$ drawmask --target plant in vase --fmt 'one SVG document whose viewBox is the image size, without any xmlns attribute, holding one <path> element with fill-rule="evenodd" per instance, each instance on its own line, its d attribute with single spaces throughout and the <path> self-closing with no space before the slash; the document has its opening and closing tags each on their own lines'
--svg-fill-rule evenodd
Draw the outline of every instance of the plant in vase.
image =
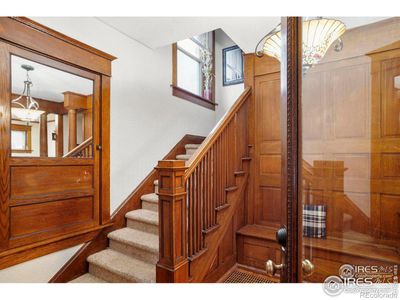
<svg viewBox="0 0 400 300">
<path fill-rule="evenodd" d="M 213 68 L 212 59 L 213 61 L 212 53 L 207 49 L 201 49 L 201 54 L 200 58 L 202 62 L 202 68 L 201 70 L 203 75 L 204 81 L 203 97 L 210 100 L 211 96 L 211 91 L 213 76 L 214 76 L 213 72 Z"/>
</svg>

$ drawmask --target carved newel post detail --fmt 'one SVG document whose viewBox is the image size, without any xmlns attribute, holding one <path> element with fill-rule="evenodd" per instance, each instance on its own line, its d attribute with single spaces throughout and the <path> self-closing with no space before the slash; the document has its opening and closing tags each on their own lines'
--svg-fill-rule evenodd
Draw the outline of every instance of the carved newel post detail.
<svg viewBox="0 0 400 300">
<path fill-rule="evenodd" d="M 188 262 L 186 242 L 186 230 L 187 226 L 185 172 L 187 168 L 184 161 L 170 160 L 158 161 L 157 171 L 158 170 L 159 189 L 158 193 L 159 199 L 159 261 L 156 268 L 156 274 L 157 282 L 188 282 Z"/>
</svg>

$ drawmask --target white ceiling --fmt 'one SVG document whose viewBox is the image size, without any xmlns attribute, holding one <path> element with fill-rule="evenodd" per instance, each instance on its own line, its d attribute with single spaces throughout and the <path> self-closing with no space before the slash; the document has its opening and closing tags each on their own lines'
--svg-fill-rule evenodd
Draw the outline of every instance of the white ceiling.
<svg viewBox="0 0 400 300">
<path fill-rule="evenodd" d="M 254 48 L 259 40 L 276 26 L 280 23 L 280 17 L 98 17 L 99 20 L 131 38 L 152 49 L 168 45 L 177 41 L 220 28 L 246 53 L 254 52 Z M 348 29 L 375 22 L 384 19 L 384 17 L 332 17 L 341 20 L 346 24 Z"/>
<path fill-rule="evenodd" d="M 191 37 L 195 35 L 221 28 L 228 36 L 246 52 L 253 52 L 256 44 L 268 31 L 276 26 L 280 21 L 280 17 L 101 17 L 100 20 L 122 33 L 152 49 L 172 44 L 177 41 Z"/>
<path fill-rule="evenodd" d="M 26 79 L 26 71 L 20 67 L 22 64 L 26 64 L 36 68 L 28 73 L 33 84 L 31 88 L 31 96 L 34 98 L 40 98 L 56 102 L 63 102 L 64 100 L 63 92 L 70 91 L 86 95 L 89 95 L 93 93 L 93 81 L 62 71 L 13 55 L 11 60 L 12 86 L 12 93 L 19 94 L 23 93 L 24 83 Z"/>
</svg>

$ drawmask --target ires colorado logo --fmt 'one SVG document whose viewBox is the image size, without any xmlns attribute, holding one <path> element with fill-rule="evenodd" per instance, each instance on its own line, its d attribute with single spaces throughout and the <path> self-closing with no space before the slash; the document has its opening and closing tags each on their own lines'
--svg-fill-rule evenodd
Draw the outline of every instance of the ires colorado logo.
<svg viewBox="0 0 400 300">
<path fill-rule="evenodd" d="M 398 274 L 398 265 L 382 266 L 357 266 L 348 264 L 344 264 L 339 269 L 339 276 L 333 275 L 326 278 L 323 285 L 324 292 L 331 296 L 336 296 L 345 291 L 353 293 L 360 292 L 360 297 L 370 298 L 371 297 L 384 297 L 388 298 L 397 297 L 398 281 L 397 272 Z"/>
</svg>

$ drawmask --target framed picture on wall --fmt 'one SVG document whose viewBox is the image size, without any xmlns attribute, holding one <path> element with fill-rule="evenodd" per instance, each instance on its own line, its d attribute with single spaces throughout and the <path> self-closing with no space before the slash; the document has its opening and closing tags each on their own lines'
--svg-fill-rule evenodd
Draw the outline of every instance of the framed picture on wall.
<svg viewBox="0 0 400 300">
<path fill-rule="evenodd" d="M 237 46 L 233 46 L 231 47 L 225 48 L 221 51 L 223 51 L 223 86 L 233 85 L 236 84 L 243 83 L 244 79 L 243 68 L 243 57 L 241 49 Z"/>
</svg>

